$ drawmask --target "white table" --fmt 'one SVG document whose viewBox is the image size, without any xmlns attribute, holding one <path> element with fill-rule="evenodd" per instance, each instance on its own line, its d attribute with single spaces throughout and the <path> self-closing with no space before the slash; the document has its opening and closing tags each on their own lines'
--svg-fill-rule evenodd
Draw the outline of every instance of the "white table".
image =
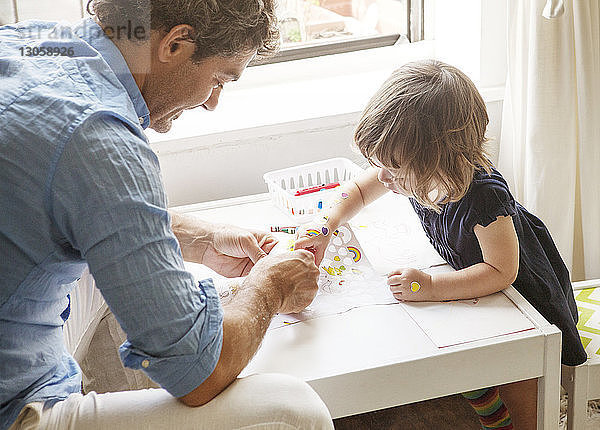
<svg viewBox="0 0 600 430">
<path fill-rule="evenodd" d="M 418 324 L 403 310 L 401 304 L 364 306 L 339 314 L 322 317 L 268 331 L 262 345 L 254 358 L 242 374 L 261 372 L 277 372 L 291 374 L 308 382 L 326 403 L 333 417 L 337 418 L 453 394 L 480 388 L 538 377 L 538 429 L 557 429 L 559 416 L 561 335 L 559 330 L 548 322 L 512 287 L 498 294 L 505 294 L 532 324 L 531 330 L 472 341 L 439 349 Z M 290 220 L 269 202 L 267 194 L 256 195 L 174 208 L 181 212 L 192 212 L 207 220 L 230 223 L 250 228 L 268 229 L 269 225 L 290 225 Z M 412 211 L 406 210 L 400 217 L 416 217 Z M 377 211 L 378 201 L 367 211 Z"/>
</svg>

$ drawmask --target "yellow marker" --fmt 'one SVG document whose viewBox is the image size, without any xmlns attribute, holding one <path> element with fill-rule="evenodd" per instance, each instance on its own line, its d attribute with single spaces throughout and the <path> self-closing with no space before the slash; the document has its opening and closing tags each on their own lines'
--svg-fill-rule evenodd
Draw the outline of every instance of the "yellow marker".
<svg viewBox="0 0 600 430">
<path fill-rule="evenodd" d="M 412 292 L 417 292 L 419 291 L 421 287 L 419 283 L 415 281 L 414 281 L 410 283 L 410 288 Z"/>
</svg>

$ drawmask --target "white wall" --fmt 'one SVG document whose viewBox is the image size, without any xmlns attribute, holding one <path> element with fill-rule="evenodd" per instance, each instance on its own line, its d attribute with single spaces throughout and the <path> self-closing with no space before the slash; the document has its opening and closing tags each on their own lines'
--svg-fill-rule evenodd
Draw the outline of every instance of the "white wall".
<svg viewBox="0 0 600 430">
<path fill-rule="evenodd" d="M 313 161 L 340 156 L 353 157 L 356 162 L 361 158 L 351 152 L 348 144 L 351 140 L 354 120 L 328 126 L 319 124 L 319 121 L 309 122 L 301 129 L 291 125 L 286 132 L 286 124 L 274 130 L 270 127 L 226 133 L 219 136 L 211 135 L 200 138 L 208 142 L 219 139 L 220 143 L 189 151 L 160 155 L 160 159 L 170 205 L 178 205 L 265 192 L 267 189 L 262 177 L 265 172 Z M 183 182 L 188 182 L 191 186 L 181 187 Z"/>
<path fill-rule="evenodd" d="M 354 126 L 359 114 L 349 114 L 333 120 L 308 120 L 297 123 L 289 123 L 278 126 L 268 126 L 202 136 L 193 139 L 198 146 L 192 149 L 162 153 L 159 149 L 159 155 L 170 206 L 176 206 L 212 200 L 266 192 L 267 188 L 263 180 L 263 174 L 269 171 L 318 160 L 340 156 L 349 158 L 361 165 L 366 165 L 362 156 L 350 149 Z M 502 101 L 497 100 L 487 103 L 490 120 L 488 136 L 499 141 L 502 109 Z M 497 157 L 497 148 L 492 141 L 491 152 L 492 157 Z M 185 145 L 184 141 L 164 143 L 167 145 Z"/>
<path fill-rule="evenodd" d="M 435 3 L 434 20 L 435 54 L 440 60 L 449 62 L 458 67 L 479 83 L 481 87 L 503 86 L 506 78 L 506 30 L 507 8 L 505 0 L 439 0 Z"/>
</svg>

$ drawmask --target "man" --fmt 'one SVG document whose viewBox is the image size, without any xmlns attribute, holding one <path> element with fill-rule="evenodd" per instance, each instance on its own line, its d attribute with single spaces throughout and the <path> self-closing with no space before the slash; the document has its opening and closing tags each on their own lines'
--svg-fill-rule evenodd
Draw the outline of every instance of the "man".
<svg viewBox="0 0 600 430">
<path fill-rule="evenodd" d="M 306 384 L 283 375 L 261 375 L 235 380 L 257 349 L 274 313 L 301 311 L 316 294 L 318 272 L 312 255 L 304 250 L 277 256 L 267 256 L 276 242 L 270 235 L 206 223 L 189 216 L 169 214 L 157 161 L 142 130 L 148 126 L 165 133 L 183 110 L 198 107 L 213 110 L 226 83 L 237 79 L 253 57 L 275 49 L 277 41 L 273 3 L 269 0 L 92 0 L 95 18 L 73 26 L 38 21 L 0 26 L 0 428 L 129 428 L 333 428 L 326 406 Z M 164 389 L 81 395 L 80 369 L 65 349 L 62 330 L 70 309 L 70 292 L 87 264 L 101 293 L 128 337 L 119 350 L 125 366 L 144 371 Z M 183 258 L 206 265 L 226 276 L 247 276 L 226 302 L 220 302 L 210 278 L 197 284 L 183 266 Z"/>
</svg>

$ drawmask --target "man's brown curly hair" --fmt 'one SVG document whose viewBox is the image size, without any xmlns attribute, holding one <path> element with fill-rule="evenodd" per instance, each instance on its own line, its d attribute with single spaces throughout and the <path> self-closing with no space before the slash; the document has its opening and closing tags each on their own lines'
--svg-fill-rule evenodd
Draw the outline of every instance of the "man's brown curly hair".
<svg viewBox="0 0 600 430">
<path fill-rule="evenodd" d="M 167 32 L 177 25 L 186 24 L 192 26 L 193 32 L 188 37 L 196 43 L 196 49 L 192 60 L 196 62 L 212 56 L 230 57 L 255 51 L 258 57 L 270 56 L 279 50 L 279 33 L 275 11 L 275 4 L 273 0 L 89 0 L 87 6 L 88 12 L 95 15 L 102 26 L 112 26 L 125 25 L 129 22 L 140 24 L 146 16 L 152 30 L 161 30 Z"/>
</svg>

